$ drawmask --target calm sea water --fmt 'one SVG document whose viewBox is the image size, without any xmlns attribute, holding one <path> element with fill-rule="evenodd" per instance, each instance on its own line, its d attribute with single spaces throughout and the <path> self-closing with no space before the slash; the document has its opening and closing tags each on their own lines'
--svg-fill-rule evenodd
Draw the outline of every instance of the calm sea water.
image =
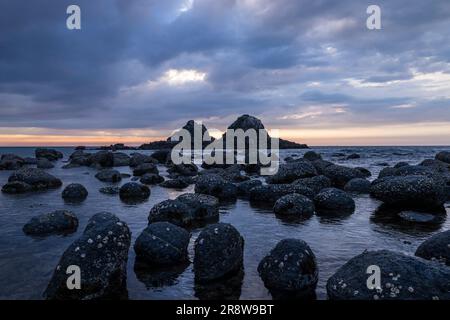
<svg viewBox="0 0 450 320">
<path fill-rule="evenodd" d="M 98 189 L 108 184 L 98 181 L 94 176 L 96 171 L 89 168 L 61 169 L 64 160 L 58 162 L 55 168 L 48 171 L 62 180 L 64 184 L 81 183 L 89 190 L 89 196 L 81 205 L 66 205 L 61 197 L 62 188 L 46 192 L 21 195 L 8 195 L 0 193 L 0 299 L 41 299 L 54 268 L 65 249 L 80 236 L 90 217 L 97 212 L 106 211 L 114 213 L 128 224 L 132 232 L 132 243 L 146 226 L 149 212 L 153 205 L 168 198 L 174 198 L 185 192 L 193 192 L 193 186 L 178 191 L 152 186 L 149 201 L 136 205 L 123 204 L 118 197 L 101 194 Z M 240 299 L 271 299 L 270 293 L 264 286 L 257 273 L 257 264 L 282 238 L 299 238 L 305 240 L 315 253 L 319 268 L 319 281 L 316 293 L 319 299 L 326 299 L 325 281 L 345 262 L 366 250 L 389 249 L 412 255 L 419 244 L 433 234 L 450 229 L 450 218 L 438 226 L 428 227 L 376 222 L 371 218 L 381 203 L 365 195 L 355 196 L 356 212 L 351 216 L 340 219 L 325 219 L 315 216 L 300 223 L 281 221 L 270 210 L 251 207 L 248 201 L 242 200 L 222 206 L 220 220 L 234 225 L 245 238 L 244 277 L 240 295 Z M 414 164 L 428 158 L 433 158 L 437 152 L 450 149 L 441 147 L 329 147 L 313 149 L 323 155 L 324 159 L 354 167 L 361 166 L 368 168 L 375 178 L 382 167 L 378 164 L 385 162 L 392 165 L 402 160 Z M 128 261 L 128 290 L 130 299 L 196 299 L 194 285 L 192 264 L 179 274 L 172 284 L 161 287 L 153 287 L 145 274 L 136 274 L 134 270 L 135 254 L 131 246 Z M 34 238 L 23 235 L 22 227 L 32 216 L 58 209 L 66 209 L 77 213 L 80 224 L 77 232 L 67 236 L 51 236 L 43 238 Z M 35 148 L 0 148 L 0 154 L 13 153 L 22 156 L 33 156 Z M 336 152 L 351 153 L 355 152 L 361 154 L 361 159 L 339 161 L 331 155 Z M 301 156 L 306 150 L 282 150 L 282 158 L 294 154 Z M 193 230 L 189 250 L 191 258 L 193 257 L 193 243 L 201 230 Z M 0 185 L 4 184 L 11 172 L 0 170 Z M 64 154 L 66 159 L 74 150 L 70 148 L 59 148 Z M 117 169 L 124 173 L 131 173 L 127 166 Z M 450 214 L 450 204 L 446 203 L 446 211 Z M 165 175 L 164 166 L 159 169 Z M 125 178 L 122 183 L 129 181 Z"/>
</svg>

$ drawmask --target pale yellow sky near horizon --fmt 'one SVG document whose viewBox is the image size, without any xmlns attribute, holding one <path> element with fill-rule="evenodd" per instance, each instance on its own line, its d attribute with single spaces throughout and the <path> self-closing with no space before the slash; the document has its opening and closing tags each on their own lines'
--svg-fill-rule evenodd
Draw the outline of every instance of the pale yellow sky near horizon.
<svg viewBox="0 0 450 320">
<path fill-rule="evenodd" d="M 377 145 L 450 145 L 450 123 L 422 123 L 365 127 L 330 128 L 278 129 L 279 137 L 300 143 L 305 143 L 312 146 L 341 146 L 346 145 L 350 146 Z M 144 143 L 159 140 L 164 140 L 167 136 L 157 136 L 155 131 L 149 130 L 106 130 L 102 131 L 66 130 L 51 130 L 49 134 L 45 129 L 27 128 L 16 129 L 10 128 L 0 128 L 0 146 L 71 146 L 82 145 L 91 146 L 108 145 L 116 143 L 123 143 L 127 145 L 134 146 Z M 215 136 L 220 133 L 216 132 Z"/>
</svg>

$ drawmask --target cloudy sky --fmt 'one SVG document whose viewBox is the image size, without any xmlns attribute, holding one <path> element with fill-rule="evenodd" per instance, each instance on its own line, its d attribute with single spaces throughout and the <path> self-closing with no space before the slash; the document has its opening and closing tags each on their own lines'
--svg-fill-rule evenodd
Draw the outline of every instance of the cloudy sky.
<svg viewBox="0 0 450 320">
<path fill-rule="evenodd" d="M 0 0 L 0 145 L 55 145 L 127 143 L 138 144 L 164 137 L 190 119 L 203 121 L 208 127 L 223 130 L 240 114 L 247 113 L 260 117 L 268 128 L 280 129 L 280 136 L 312 145 L 393 145 L 450 144 L 450 0 L 413 1 L 409 0 L 364 1 L 348 0 L 86 0 Z M 381 6 L 382 30 L 366 29 L 367 8 L 371 3 Z M 66 25 L 66 9 L 72 3 L 81 7 L 81 30 L 67 30 Z"/>
</svg>

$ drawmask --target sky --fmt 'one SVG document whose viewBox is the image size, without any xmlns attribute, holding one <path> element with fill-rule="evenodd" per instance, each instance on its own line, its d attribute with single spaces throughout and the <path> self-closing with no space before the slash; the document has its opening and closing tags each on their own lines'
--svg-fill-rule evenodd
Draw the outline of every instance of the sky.
<svg viewBox="0 0 450 320">
<path fill-rule="evenodd" d="M 0 0 L 0 146 L 69 145 L 105 145 L 115 143 L 135 145 L 167 137 L 190 119 L 201 121 L 210 129 L 222 131 L 241 114 L 251 114 L 261 119 L 267 128 L 279 130 L 280 137 L 311 145 L 450 145 L 450 0 L 413 1 L 409 0 L 339 0 L 94 0 Z M 381 30 L 370 30 L 366 27 L 367 7 L 374 4 L 381 8 Z M 81 8 L 81 30 L 68 30 L 66 9 L 73 3 Z"/>
</svg>

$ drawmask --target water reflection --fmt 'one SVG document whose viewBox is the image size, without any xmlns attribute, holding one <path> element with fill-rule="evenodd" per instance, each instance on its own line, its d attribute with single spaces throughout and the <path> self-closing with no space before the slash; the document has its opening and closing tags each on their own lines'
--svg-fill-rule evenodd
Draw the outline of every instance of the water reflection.
<svg viewBox="0 0 450 320">
<path fill-rule="evenodd" d="M 147 289 L 164 287 L 165 286 L 171 286 L 177 284 L 177 280 L 180 275 L 187 269 L 190 264 L 189 261 L 173 266 L 165 266 L 159 267 L 151 266 L 146 263 L 138 258 L 136 258 L 134 265 L 134 271 L 138 280 L 144 284 Z"/>
<path fill-rule="evenodd" d="M 233 275 L 223 279 L 216 281 L 208 283 L 196 283 L 194 288 L 195 292 L 195 296 L 201 300 L 238 300 L 241 295 L 241 290 L 244 277 L 244 270 L 242 266 L 238 272 Z"/>
</svg>

